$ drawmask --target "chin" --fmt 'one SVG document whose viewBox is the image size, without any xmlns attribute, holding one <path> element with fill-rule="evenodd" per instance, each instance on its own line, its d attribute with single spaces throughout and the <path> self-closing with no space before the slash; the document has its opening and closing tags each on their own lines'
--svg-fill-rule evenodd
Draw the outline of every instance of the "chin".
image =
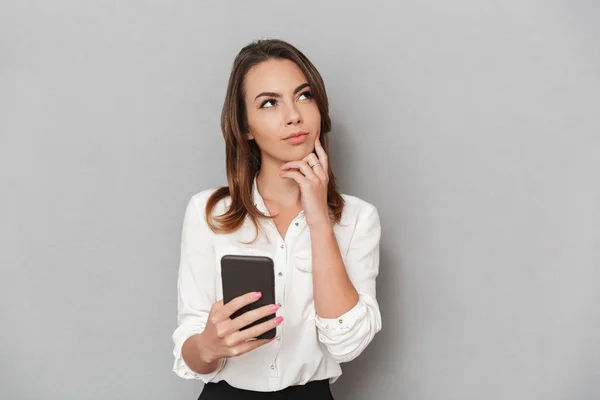
<svg viewBox="0 0 600 400">
<path fill-rule="evenodd" d="M 299 146 L 288 156 L 293 160 L 301 160 L 312 152 L 315 148 L 306 143 L 301 146 Z"/>
</svg>

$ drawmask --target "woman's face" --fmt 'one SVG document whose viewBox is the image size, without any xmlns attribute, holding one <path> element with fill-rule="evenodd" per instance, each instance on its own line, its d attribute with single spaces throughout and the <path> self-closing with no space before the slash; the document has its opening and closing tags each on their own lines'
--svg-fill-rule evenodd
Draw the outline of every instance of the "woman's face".
<svg viewBox="0 0 600 400">
<path fill-rule="evenodd" d="M 255 140 L 261 151 L 263 163 L 272 161 L 278 165 L 284 162 L 302 159 L 314 150 L 314 143 L 316 136 L 320 133 L 321 117 L 316 101 L 313 99 L 311 89 L 301 69 L 291 60 L 268 60 L 251 68 L 245 76 L 245 103 L 247 114 L 249 131 L 246 138 Z M 288 137 L 299 132 L 304 134 L 295 138 Z"/>
</svg>

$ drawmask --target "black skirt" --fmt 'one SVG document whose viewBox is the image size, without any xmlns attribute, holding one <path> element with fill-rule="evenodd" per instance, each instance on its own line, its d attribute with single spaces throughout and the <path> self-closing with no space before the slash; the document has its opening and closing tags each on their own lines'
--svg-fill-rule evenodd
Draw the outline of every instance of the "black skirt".
<svg viewBox="0 0 600 400">
<path fill-rule="evenodd" d="M 334 400 L 330 388 L 329 379 L 317 381 L 311 381 L 304 385 L 292 386 L 279 391 L 271 392 L 264 392 L 252 391 L 235 388 L 230 385 L 225 381 L 221 381 L 216 383 L 208 382 L 197 400 L 294 400 L 303 400 L 307 399 L 314 400 Z"/>
</svg>

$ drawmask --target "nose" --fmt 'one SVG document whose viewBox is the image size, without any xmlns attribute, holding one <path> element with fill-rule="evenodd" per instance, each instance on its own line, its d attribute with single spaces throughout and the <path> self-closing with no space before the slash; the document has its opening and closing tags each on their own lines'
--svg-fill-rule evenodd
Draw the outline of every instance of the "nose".
<svg viewBox="0 0 600 400">
<path fill-rule="evenodd" d="M 286 119 L 286 124 L 287 126 L 295 124 L 300 124 L 302 121 L 301 115 L 297 108 L 293 105 L 287 108 L 287 113 L 285 117 Z"/>
</svg>

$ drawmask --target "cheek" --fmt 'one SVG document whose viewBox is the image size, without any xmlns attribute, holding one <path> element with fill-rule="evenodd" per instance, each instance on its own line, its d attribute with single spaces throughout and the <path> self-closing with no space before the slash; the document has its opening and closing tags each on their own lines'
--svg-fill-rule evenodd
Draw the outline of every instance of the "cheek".
<svg viewBox="0 0 600 400">
<path fill-rule="evenodd" d="M 262 131 L 271 123 L 272 117 L 269 112 L 261 112 L 258 110 L 253 110 L 251 111 L 247 111 L 248 122 L 249 122 L 251 129 L 252 129 L 258 132 Z"/>
<path fill-rule="evenodd" d="M 321 120 L 321 116 L 317 105 L 313 103 L 306 111 L 306 114 L 305 114 L 310 121 L 310 124 L 314 127 L 319 127 L 320 125 Z"/>
<path fill-rule="evenodd" d="M 260 144 L 264 143 L 265 144 L 269 142 L 279 140 L 280 130 L 280 119 L 273 113 L 269 113 L 270 115 L 264 115 L 258 116 L 253 119 L 251 123 L 251 127 L 254 134 L 255 140 Z"/>
</svg>

